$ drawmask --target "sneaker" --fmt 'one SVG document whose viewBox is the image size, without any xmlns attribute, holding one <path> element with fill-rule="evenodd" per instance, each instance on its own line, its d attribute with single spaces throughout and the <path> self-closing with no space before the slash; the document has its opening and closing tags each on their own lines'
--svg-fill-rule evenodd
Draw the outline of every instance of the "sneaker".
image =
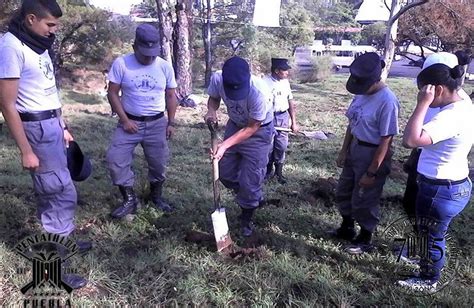
<svg viewBox="0 0 474 308">
<path fill-rule="evenodd" d="M 401 261 L 407 264 L 414 265 L 419 265 L 420 261 L 420 258 L 418 257 L 409 257 L 408 255 L 408 251 L 406 247 L 404 247 L 402 251 L 400 251 L 400 247 L 397 247 L 393 249 L 393 254 L 396 259 L 400 258 L 399 261 Z"/>
<path fill-rule="evenodd" d="M 374 250 L 374 246 L 372 244 L 368 244 L 360 243 L 359 244 L 355 244 L 347 246 L 344 250 L 346 252 L 353 255 L 359 255 L 364 253 L 368 253 Z"/>
<path fill-rule="evenodd" d="M 420 278 L 410 278 L 405 280 L 400 280 L 396 283 L 400 286 L 414 291 L 425 293 L 433 293 L 436 291 L 437 283 L 436 281 L 428 280 Z"/>
</svg>

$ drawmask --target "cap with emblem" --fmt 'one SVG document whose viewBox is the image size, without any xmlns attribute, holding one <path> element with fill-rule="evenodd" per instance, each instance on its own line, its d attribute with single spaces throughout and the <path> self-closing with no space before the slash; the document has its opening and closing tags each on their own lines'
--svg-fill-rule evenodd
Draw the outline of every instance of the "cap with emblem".
<svg viewBox="0 0 474 308">
<path fill-rule="evenodd" d="M 160 39 L 160 35 L 158 29 L 150 24 L 140 24 L 136 29 L 135 43 L 136 49 L 137 47 L 138 52 L 145 56 L 149 56 L 153 57 L 155 56 L 159 56 L 161 51 Z"/>
<path fill-rule="evenodd" d="M 225 95 L 232 100 L 240 100 L 244 99 L 248 96 L 250 88 L 250 81 L 251 77 L 249 63 L 248 65 L 247 61 L 237 56 L 234 56 L 226 61 L 223 66 L 222 73 L 223 82 Z"/>
</svg>

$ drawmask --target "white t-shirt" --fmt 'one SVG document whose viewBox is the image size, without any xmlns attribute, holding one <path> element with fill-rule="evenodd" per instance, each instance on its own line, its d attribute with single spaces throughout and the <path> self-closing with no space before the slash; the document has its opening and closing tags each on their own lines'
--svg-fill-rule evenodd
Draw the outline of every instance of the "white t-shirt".
<svg viewBox="0 0 474 308">
<path fill-rule="evenodd" d="M 281 112 L 285 111 L 289 109 L 289 100 L 293 100 L 293 97 L 289 81 L 288 79 L 284 79 L 278 80 L 271 76 L 272 75 L 268 75 L 263 78 L 263 80 L 267 85 L 271 92 L 272 97 L 273 101 L 274 112 Z"/>
<path fill-rule="evenodd" d="M 270 96 L 269 90 L 265 84 L 260 78 L 251 75 L 250 90 L 248 97 L 242 100 L 230 100 L 225 94 L 222 78 L 222 72 L 218 71 L 212 75 L 208 89 L 209 96 L 218 99 L 222 99 L 227 107 L 229 118 L 237 125 L 241 127 L 247 126 L 250 118 L 251 119 L 262 122 L 264 124 L 271 122 L 273 119 L 273 108 Z"/>
<path fill-rule="evenodd" d="M 19 84 L 17 101 L 16 106 L 17 110 L 22 113 L 29 112 L 36 112 L 60 108 L 61 106 L 56 85 L 52 62 L 47 50 L 40 55 L 24 44 L 16 37 L 12 34 L 8 32 L 0 39 L 0 79 L 13 78 L 19 78 Z"/>
<path fill-rule="evenodd" d="M 138 116 L 151 116 L 165 111 L 166 107 L 165 94 L 165 89 L 172 89 L 177 87 L 173 69 L 170 63 L 158 57 L 151 65 L 143 65 L 138 62 L 134 54 L 130 54 L 117 58 L 112 65 L 108 77 L 111 82 L 120 85 L 122 93 L 121 102 L 124 109 L 127 113 Z"/>
<path fill-rule="evenodd" d="M 435 108 L 428 108 L 427 112 L 425 116 L 423 124 L 425 124 L 431 120 L 440 110 L 439 106 Z M 464 100 L 470 100 L 470 98 L 468 94 L 461 88 L 458 91 L 458 95 Z"/>
<path fill-rule="evenodd" d="M 440 108 L 440 111 L 427 123 L 423 125 L 423 130 L 429 135 L 432 140 L 433 144 L 422 147 L 422 151 L 420 157 L 417 170 L 420 174 L 432 179 L 439 179 L 460 180 L 466 178 L 469 173 L 467 157 L 471 149 L 473 143 L 474 127 L 474 108 L 470 99 L 463 97 L 462 101 L 456 102 Z"/>
</svg>

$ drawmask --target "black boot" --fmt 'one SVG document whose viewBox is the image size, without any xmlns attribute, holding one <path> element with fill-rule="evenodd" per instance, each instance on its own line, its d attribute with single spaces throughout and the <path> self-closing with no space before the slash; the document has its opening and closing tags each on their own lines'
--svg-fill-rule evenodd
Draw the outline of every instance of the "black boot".
<svg viewBox="0 0 474 308">
<path fill-rule="evenodd" d="M 67 248 L 59 244 L 54 244 L 55 249 L 57 254 L 59 255 L 62 260 L 61 269 L 61 280 L 66 284 L 73 289 L 78 289 L 84 287 L 88 282 L 88 280 L 79 275 L 75 274 L 66 274 L 64 273 L 65 269 L 66 268 L 70 266 L 71 264 L 70 260 L 65 259 L 69 256 L 70 252 Z"/>
<path fill-rule="evenodd" d="M 135 214 L 138 206 L 138 200 L 134 192 L 133 187 L 118 186 L 124 200 L 120 207 L 114 210 L 111 214 L 112 217 L 120 219 L 124 217 L 129 214 Z"/>
<path fill-rule="evenodd" d="M 266 174 L 264 179 L 267 180 L 271 179 L 274 175 L 273 162 L 270 161 L 267 165 L 267 167 Z"/>
<path fill-rule="evenodd" d="M 252 221 L 252 217 L 255 210 L 256 209 L 250 209 L 242 208 L 242 212 L 239 218 L 240 218 L 242 235 L 246 237 L 247 237 L 251 236 L 255 228 Z"/>
<path fill-rule="evenodd" d="M 333 233 L 334 236 L 341 239 L 349 241 L 353 240 L 356 234 L 355 228 L 354 219 L 349 216 L 342 216 L 343 220 L 340 227 L 334 232 Z"/>
<path fill-rule="evenodd" d="M 358 255 L 366 252 L 370 252 L 372 251 L 374 247 L 372 245 L 372 232 L 366 230 L 362 228 L 361 228 L 360 232 L 356 238 L 352 241 L 353 243 L 354 244 L 346 248 L 347 253 Z"/>
<path fill-rule="evenodd" d="M 150 182 L 150 197 L 155 207 L 165 212 L 172 212 L 173 210 L 169 204 L 162 198 L 162 190 L 164 181 L 156 181 L 154 182 Z"/>
<path fill-rule="evenodd" d="M 360 232 L 356 238 L 353 241 L 354 244 L 361 244 L 370 245 L 372 240 L 372 232 L 366 230 L 362 228 L 361 228 Z"/>
<path fill-rule="evenodd" d="M 277 176 L 279 184 L 286 184 L 287 182 L 286 178 L 283 176 L 282 171 L 283 167 L 283 163 L 275 163 L 275 175 Z"/>
</svg>

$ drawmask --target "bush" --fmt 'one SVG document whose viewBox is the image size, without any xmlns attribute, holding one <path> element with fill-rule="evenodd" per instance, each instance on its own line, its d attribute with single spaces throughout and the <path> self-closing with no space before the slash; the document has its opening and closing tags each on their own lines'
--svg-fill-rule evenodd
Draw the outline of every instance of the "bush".
<svg viewBox="0 0 474 308">
<path fill-rule="evenodd" d="M 332 73 L 333 65 L 332 60 L 330 56 L 323 56 L 321 57 L 312 57 L 312 66 L 302 66 L 294 67 L 297 68 L 297 78 L 299 83 L 308 83 L 321 81 L 326 79 L 330 77 Z"/>
</svg>

